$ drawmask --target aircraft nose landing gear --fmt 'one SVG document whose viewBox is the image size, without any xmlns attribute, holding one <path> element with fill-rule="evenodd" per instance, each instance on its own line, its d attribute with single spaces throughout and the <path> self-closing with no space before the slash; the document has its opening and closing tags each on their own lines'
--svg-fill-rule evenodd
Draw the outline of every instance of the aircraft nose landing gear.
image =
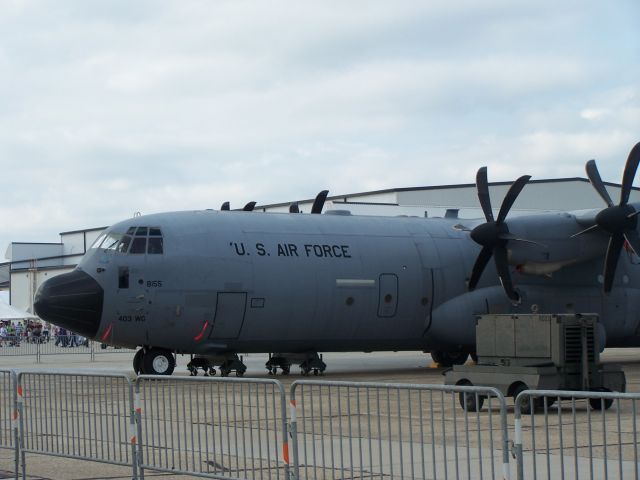
<svg viewBox="0 0 640 480">
<path fill-rule="evenodd" d="M 135 353 L 133 360 L 133 368 L 136 374 L 157 375 L 170 375 L 173 373 L 176 363 L 173 353 L 169 349 L 155 348 L 141 348 Z"/>
</svg>

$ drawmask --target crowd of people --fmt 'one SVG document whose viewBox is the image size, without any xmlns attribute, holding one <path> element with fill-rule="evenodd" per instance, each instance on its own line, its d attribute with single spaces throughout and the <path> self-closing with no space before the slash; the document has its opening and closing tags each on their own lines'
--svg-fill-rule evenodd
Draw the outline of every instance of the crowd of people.
<svg viewBox="0 0 640 480">
<path fill-rule="evenodd" d="M 39 321 L 30 320 L 24 321 L 15 321 L 5 320 L 0 323 L 0 347 L 17 347 L 23 342 L 40 344 L 47 343 L 52 340 L 52 334 L 55 339 L 55 346 L 68 347 L 88 346 L 88 340 L 84 337 L 67 330 L 65 328 L 53 326 L 46 322 L 44 324 Z"/>
</svg>

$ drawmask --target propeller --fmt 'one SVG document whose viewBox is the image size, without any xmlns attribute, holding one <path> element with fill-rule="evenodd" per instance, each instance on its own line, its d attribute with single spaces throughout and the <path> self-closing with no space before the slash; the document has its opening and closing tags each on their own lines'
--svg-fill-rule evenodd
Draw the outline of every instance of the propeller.
<svg viewBox="0 0 640 480">
<path fill-rule="evenodd" d="M 474 264 L 468 286 L 469 290 L 474 290 L 486 266 L 492 257 L 494 258 L 496 269 L 505 292 L 512 301 L 518 302 L 520 298 L 513 286 L 509 269 L 506 245 L 510 240 L 517 241 L 527 241 L 517 237 L 509 232 L 505 219 L 516 199 L 528 181 L 531 177 L 527 175 L 519 177 L 510 187 L 501 205 L 497 219 L 494 219 L 489 192 L 486 167 L 481 167 L 478 171 L 476 177 L 476 184 L 479 201 L 485 216 L 486 222 L 474 228 L 470 234 L 472 239 L 483 247 Z"/>
<path fill-rule="evenodd" d="M 328 190 L 324 190 L 320 192 L 319 192 L 317 196 L 315 198 L 311 211 L 312 214 L 319 214 L 321 213 L 328 194 Z"/>
<path fill-rule="evenodd" d="M 604 280 L 604 293 L 610 293 L 612 286 L 618 261 L 623 247 L 626 241 L 636 255 L 640 255 L 640 238 L 636 229 L 637 225 L 637 217 L 640 212 L 635 210 L 628 202 L 632 186 L 640 161 L 640 141 L 631 149 L 624 169 L 619 203 L 615 205 L 608 193 L 598 171 L 595 160 L 589 160 L 586 165 L 586 173 L 595 190 L 608 206 L 596 215 L 594 225 L 576 235 L 580 235 L 599 228 L 608 233 L 610 237 L 605 257 L 603 276 Z"/>
<path fill-rule="evenodd" d="M 221 205 L 220 210 L 221 211 L 229 211 L 230 209 L 230 202 L 226 201 Z"/>
<path fill-rule="evenodd" d="M 248 203 L 243 207 L 243 211 L 245 211 L 249 212 L 253 211 L 255 206 L 256 206 L 256 202 L 254 201 L 252 201 Z"/>
<path fill-rule="evenodd" d="M 296 202 L 292 204 L 291 204 L 289 208 L 289 213 L 300 213 L 299 206 L 300 205 Z"/>
</svg>

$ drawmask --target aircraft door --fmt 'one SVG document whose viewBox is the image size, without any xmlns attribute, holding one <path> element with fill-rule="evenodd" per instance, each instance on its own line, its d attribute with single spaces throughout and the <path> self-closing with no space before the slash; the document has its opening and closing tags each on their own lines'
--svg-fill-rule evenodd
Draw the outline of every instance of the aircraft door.
<svg viewBox="0 0 640 480">
<path fill-rule="evenodd" d="M 441 259 L 434 240 L 429 236 L 425 235 L 415 238 L 415 243 L 422 265 L 422 287 L 420 303 L 425 308 L 425 317 L 422 334 L 425 335 L 431 326 L 433 309 L 443 302 L 444 298 L 444 273 Z"/>
<path fill-rule="evenodd" d="M 379 292 L 378 317 L 390 318 L 396 315 L 398 303 L 398 277 L 394 274 L 381 274 L 379 278 Z"/>
<path fill-rule="evenodd" d="M 246 292 L 218 292 L 213 328 L 209 338 L 224 339 L 238 338 L 245 318 L 247 294 Z"/>
</svg>

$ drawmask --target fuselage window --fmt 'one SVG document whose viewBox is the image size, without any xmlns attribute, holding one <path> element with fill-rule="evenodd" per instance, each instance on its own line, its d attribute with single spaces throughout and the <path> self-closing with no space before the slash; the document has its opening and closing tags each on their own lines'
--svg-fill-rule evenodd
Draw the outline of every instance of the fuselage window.
<svg viewBox="0 0 640 480">
<path fill-rule="evenodd" d="M 136 236 L 133 240 L 130 251 L 129 253 L 134 254 L 144 254 L 146 251 L 146 246 L 147 238 L 145 237 L 140 237 Z"/>
</svg>

